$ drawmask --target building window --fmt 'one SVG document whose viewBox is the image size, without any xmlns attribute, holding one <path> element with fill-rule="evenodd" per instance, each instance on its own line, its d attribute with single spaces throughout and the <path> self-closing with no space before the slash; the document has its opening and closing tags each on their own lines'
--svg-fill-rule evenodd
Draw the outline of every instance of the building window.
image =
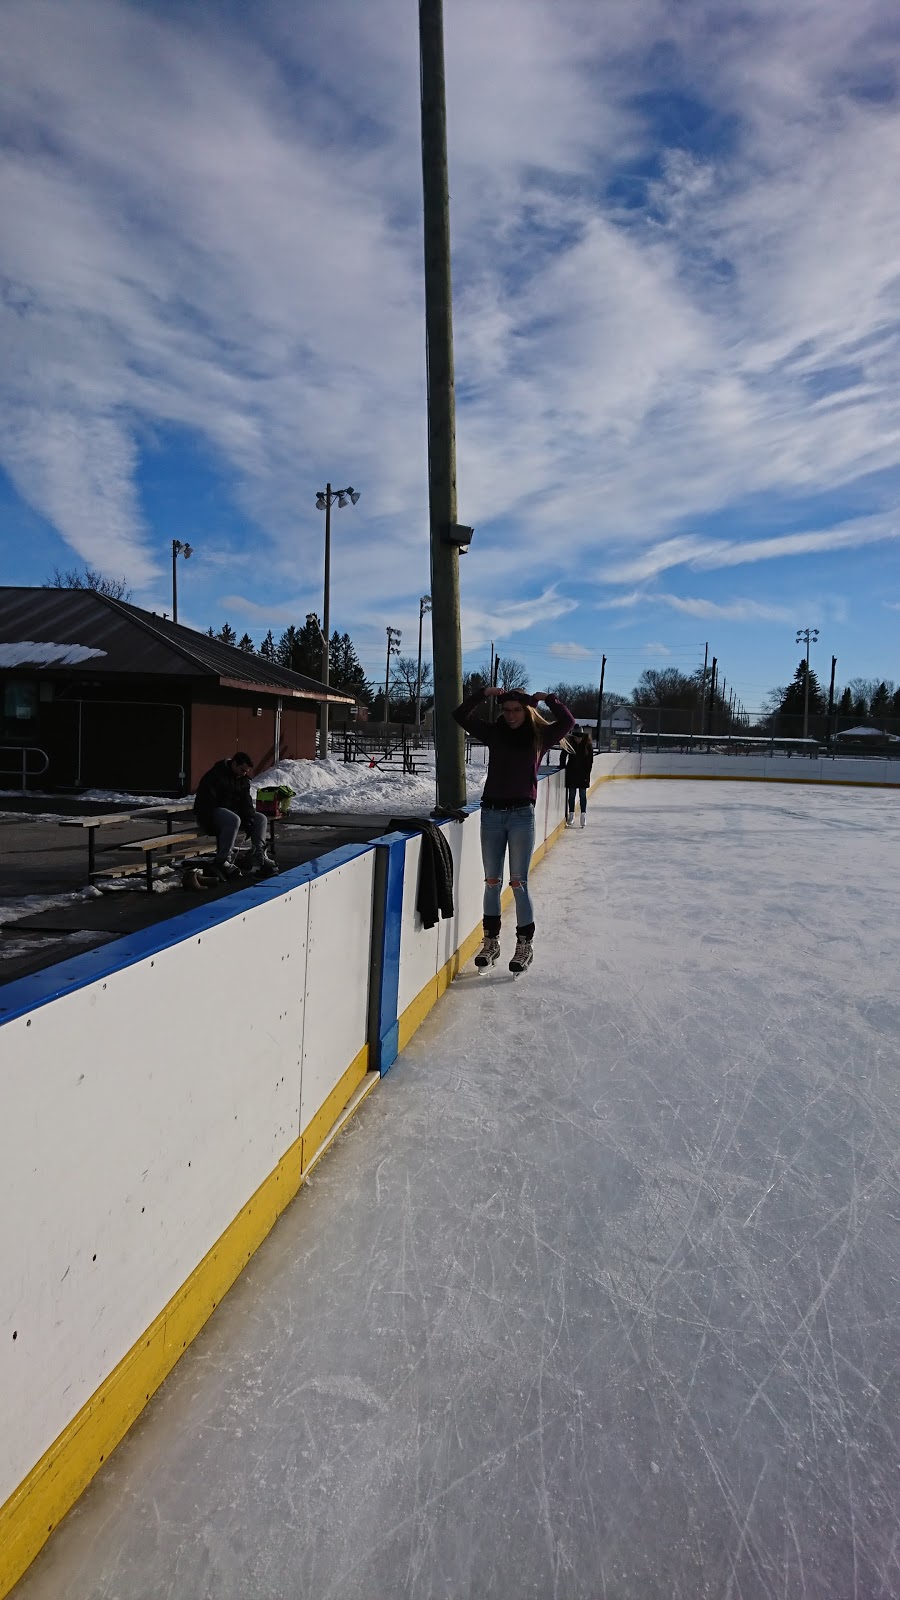
<svg viewBox="0 0 900 1600">
<path fill-rule="evenodd" d="M 22 723 L 34 721 L 38 714 L 39 696 L 39 687 L 36 682 L 12 679 L 4 683 L 4 720 Z"/>
</svg>

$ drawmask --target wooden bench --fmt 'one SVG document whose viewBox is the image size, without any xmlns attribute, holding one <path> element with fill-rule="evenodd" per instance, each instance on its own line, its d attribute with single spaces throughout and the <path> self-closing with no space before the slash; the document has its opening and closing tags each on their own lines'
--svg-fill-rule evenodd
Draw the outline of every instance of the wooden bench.
<svg viewBox="0 0 900 1600">
<path fill-rule="evenodd" d="M 96 833 L 97 829 L 106 826 L 134 820 L 133 813 L 113 813 L 75 818 L 63 818 L 58 822 L 61 827 L 88 829 L 88 868 L 89 880 L 95 875 Z"/>
<path fill-rule="evenodd" d="M 157 806 L 146 807 L 132 814 L 132 820 L 139 821 L 145 818 L 165 820 L 167 834 L 172 834 L 175 820 L 187 813 L 193 813 L 193 800 Z"/>
<path fill-rule="evenodd" d="M 195 841 L 203 836 L 197 831 L 170 833 L 130 842 L 121 847 L 125 852 L 144 852 L 147 889 L 152 893 L 153 881 L 153 858 L 158 852 L 171 850 L 181 845 Z M 203 855 L 216 847 L 210 846 L 194 853 Z"/>
</svg>

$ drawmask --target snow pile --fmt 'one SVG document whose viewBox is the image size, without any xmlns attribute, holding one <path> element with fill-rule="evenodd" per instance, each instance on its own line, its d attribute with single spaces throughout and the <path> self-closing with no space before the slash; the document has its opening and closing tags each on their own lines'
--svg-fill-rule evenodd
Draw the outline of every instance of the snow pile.
<svg viewBox="0 0 900 1600">
<path fill-rule="evenodd" d="M 4 925 L 26 916 L 30 916 L 69 905 L 86 898 L 96 898 L 99 891 L 91 887 L 80 890 L 56 895 L 30 895 L 0 899 L 0 925 Z"/>
<path fill-rule="evenodd" d="M 261 775 L 252 783 L 254 791 L 260 787 L 285 784 L 295 791 L 291 804 L 291 813 L 322 812 L 388 813 L 393 815 L 428 814 L 434 806 L 436 797 L 434 755 L 430 750 L 414 757 L 420 770 L 414 775 L 404 773 L 401 761 L 371 768 L 366 760 L 347 764 L 333 756 L 323 760 L 284 760 Z M 469 801 L 479 798 L 485 780 L 486 766 L 471 765 L 465 769 Z"/>
</svg>

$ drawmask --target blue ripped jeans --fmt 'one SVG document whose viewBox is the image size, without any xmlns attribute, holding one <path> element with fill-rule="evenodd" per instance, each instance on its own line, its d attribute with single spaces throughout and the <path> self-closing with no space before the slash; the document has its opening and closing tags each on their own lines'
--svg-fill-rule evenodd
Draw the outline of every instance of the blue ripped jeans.
<svg viewBox="0 0 900 1600">
<path fill-rule="evenodd" d="M 485 881 L 483 909 L 486 931 L 499 931 L 501 914 L 501 890 L 505 857 L 508 848 L 510 880 L 516 907 L 517 927 L 533 926 L 534 919 L 533 908 L 528 888 L 528 873 L 534 846 L 534 807 L 530 805 L 519 808 L 489 809 L 482 807 L 480 832 Z"/>
</svg>

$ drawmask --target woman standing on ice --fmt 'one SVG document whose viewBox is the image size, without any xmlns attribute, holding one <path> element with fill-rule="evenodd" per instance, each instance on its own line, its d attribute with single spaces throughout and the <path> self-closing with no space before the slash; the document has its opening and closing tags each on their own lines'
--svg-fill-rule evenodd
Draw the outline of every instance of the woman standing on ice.
<svg viewBox="0 0 900 1600">
<path fill-rule="evenodd" d="M 485 878 L 483 913 L 484 942 L 474 961 L 479 968 L 488 966 L 498 959 L 501 922 L 501 889 L 505 855 L 509 852 L 510 883 L 515 899 L 517 922 L 517 945 L 509 966 L 513 973 L 523 972 L 533 958 L 534 914 L 528 887 L 528 873 L 534 846 L 534 808 L 537 795 L 537 771 L 544 753 L 566 736 L 575 723 L 571 712 L 552 693 L 529 695 L 523 691 L 509 691 L 496 688 L 478 688 L 452 714 L 469 735 L 487 746 L 489 754 L 488 771 L 481 803 L 481 844 Z M 499 698 L 501 715 L 497 723 L 488 723 L 473 716 L 477 705 L 485 697 Z M 534 709 L 543 699 L 554 718 L 550 722 Z"/>
<path fill-rule="evenodd" d="M 583 829 L 586 824 L 587 792 L 593 760 L 593 745 L 589 732 L 578 726 L 567 740 L 560 764 L 564 767 L 566 792 L 566 827 L 574 827 L 576 792 L 580 803 L 580 825 Z"/>
</svg>

